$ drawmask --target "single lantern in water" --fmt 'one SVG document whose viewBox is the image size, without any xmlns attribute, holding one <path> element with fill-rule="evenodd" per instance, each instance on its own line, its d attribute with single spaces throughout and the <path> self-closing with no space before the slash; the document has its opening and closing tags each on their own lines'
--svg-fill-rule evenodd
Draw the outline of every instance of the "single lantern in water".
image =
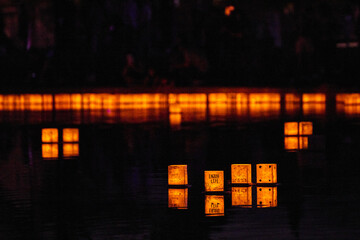
<svg viewBox="0 0 360 240">
<path fill-rule="evenodd" d="M 270 183 L 277 183 L 277 165 L 275 164 L 257 164 L 256 167 L 257 183 L 269 184 Z"/>
<path fill-rule="evenodd" d="M 186 185 L 188 184 L 187 165 L 169 165 L 168 168 L 168 184 L 171 185 Z"/>
<path fill-rule="evenodd" d="M 267 207 L 277 207 L 277 187 L 257 187 L 257 204 L 258 208 Z"/>
<path fill-rule="evenodd" d="M 222 171 L 205 171 L 204 173 L 205 191 L 209 192 L 214 191 L 224 191 L 224 172 Z"/>
<path fill-rule="evenodd" d="M 231 183 L 234 184 L 247 184 L 251 183 L 252 179 L 251 178 L 251 164 L 232 164 L 231 167 Z"/>
</svg>

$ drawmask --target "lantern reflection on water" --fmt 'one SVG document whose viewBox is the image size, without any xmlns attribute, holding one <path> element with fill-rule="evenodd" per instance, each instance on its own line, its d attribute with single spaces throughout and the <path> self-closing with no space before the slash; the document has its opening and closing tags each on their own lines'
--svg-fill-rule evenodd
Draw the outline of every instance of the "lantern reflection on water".
<svg viewBox="0 0 360 240">
<path fill-rule="evenodd" d="M 63 156 L 66 157 L 75 157 L 79 156 L 79 144 L 77 143 L 64 143 L 63 146 Z"/>
<path fill-rule="evenodd" d="M 277 207 L 277 187 L 257 187 L 257 206 L 258 208 L 271 207 Z"/>
<path fill-rule="evenodd" d="M 204 173 L 205 191 L 209 192 L 214 191 L 224 191 L 224 172 L 222 171 L 205 171 Z"/>
<path fill-rule="evenodd" d="M 232 164 L 231 167 L 231 183 L 234 184 L 247 184 L 251 183 L 251 164 Z"/>
<path fill-rule="evenodd" d="M 286 150 L 295 150 L 299 149 L 299 138 L 297 137 L 292 137 L 294 136 L 290 137 L 286 136 L 284 138 L 284 145 Z"/>
<path fill-rule="evenodd" d="M 272 183 L 277 183 L 277 165 L 275 164 L 258 164 L 256 165 L 257 183 L 265 183 L 263 184 Z"/>
<path fill-rule="evenodd" d="M 187 165 L 169 165 L 168 168 L 168 185 L 186 185 L 188 184 Z"/>
<path fill-rule="evenodd" d="M 188 188 L 183 188 L 179 189 L 169 188 L 168 191 L 168 206 L 169 208 L 180 209 L 187 209 L 188 207 Z"/>
<path fill-rule="evenodd" d="M 239 206 L 247 208 L 251 208 L 252 204 L 252 187 L 232 187 L 232 206 Z"/>
<path fill-rule="evenodd" d="M 205 215 L 208 216 L 224 216 L 224 196 L 220 195 L 205 195 Z"/>
</svg>

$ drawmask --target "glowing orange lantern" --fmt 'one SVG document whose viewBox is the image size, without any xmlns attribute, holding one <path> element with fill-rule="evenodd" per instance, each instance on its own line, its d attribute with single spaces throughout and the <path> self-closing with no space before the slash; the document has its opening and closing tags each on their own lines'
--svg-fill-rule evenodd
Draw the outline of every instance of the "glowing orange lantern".
<svg viewBox="0 0 360 240">
<path fill-rule="evenodd" d="M 222 171 L 205 171 L 204 175 L 205 185 L 205 191 L 224 191 L 224 172 Z"/>
<path fill-rule="evenodd" d="M 188 188 L 178 189 L 169 188 L 168 191 L 168 206 L 169 208 L 182 209 L 187 209 L 188 207 Z"/>
<path fill-rule="evenodd" d="M 239 206 L 249 208 L 251 208 L 252 204 L 252 187 L 232 187 L 232 206 Z"/>
<path fill-rule="evenodd" d="M 176 114 L 171 113 L 170 115 L 169 113 L 169 121 L 171 126 L 174 127 L 179 127 L 181 124 L 182 118 L 181 114 Z"/>
<path fill-rule="evenodd" d="M 284 140 L 284 145 L 286 150 L 295 150 L 299 149 L 299 138 L 297 137 L 285 137 Z"/>
<path fill-rule="evenodd" d="M 231 167 L 231 183 L 236 184 L 247 184 L 251 183 L 251 164 L 232 164 Z"/>
<path fill-rule="evenodd" d="M 67 143 L 63 144 L 63 156 L 66 157 L 75 157 L 79 156 L 79 144 L 77 143 Z"/>
<path fill-rule="evenodd" d="M 168 184 L 171 185 L 186 185 L 188 184 L 187 165 L 169 165 L 168 168 Z"/>
<path fill-rule="evenodd" d="M 231 5 L 226 7 L 225 8 L 225 14 L 226 16 L 230 16 L 232 11 L 236 10 L 235 9 L 235 7 Z"/>
<path fill-rule="evenodd" d="M 51 142 L 55 143 L 58 142 L 58 129 L 54 128 L 45 128 L 43 129 L 42 130 L 42 142 L 50 143 Z"/>
<path fill-rule="evenodd" d="M 299 129 L 299 135 L 312 135 L 313 133 L 313 123 L 311 122 L 300 122 Z"/>
<path fill-rule="evenodd" d="M 205 198 L 205 215 L 208 216 L 224 216 L 224 196 L 218 195 L 206 195 Z"/>
<path fill-rule="evenodd" d="M 296 122 L 288 122 L 284 123 L 284 135 L 298 135 L 298 123 Z"/>
<path fill-rule="evenodd" d="M 257 204 L 258 208 L 269 207 L 277 207 L 277 187 L 257 187 Z"/>
<path fill-rule="evenodd" d="M 59 154 L 58 151 L 58 144 L 42 144 L 42 157 L 45 159 L 54 159 L 58 158 Z"/>
<path fill-rule="evenodd" d="M 75 128 L 64 128 L 63 131 L 63 142 L 79 142 L 79 129 Z"/>
<path fill-rule="evenodd" d="M 277 165 L 275 164 L 258 164 L 256 165 L 257 183 L 269 184 L 267 183 L 277 183 Z"/>
</svg>

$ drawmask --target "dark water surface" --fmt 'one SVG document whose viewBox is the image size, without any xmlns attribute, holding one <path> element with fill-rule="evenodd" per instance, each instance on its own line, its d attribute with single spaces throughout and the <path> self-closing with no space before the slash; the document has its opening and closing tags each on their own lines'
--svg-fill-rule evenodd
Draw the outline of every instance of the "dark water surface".
<svg viewBox="0 0 360 240">
<path fill-rule="evenodd" d="M 183 122 L 173 125 L 167 119 L 141 122 L 116 121 L 106 118 L 106 112 L 95 115 L 97 120 L 92 121 L 81 118 L 81 113 L 63 111 L 54 122 L 53 112 L 2 112 L 0 130 L 1 145 L 0 150 L 0 239 L 360 239 L 360 184 L 359 180 L 360 162 L 360 120 L 357 116 L 349 117 L 330 112 L 303 114 L 264 113 L 252 119 L 250 115 L 241 118 L 228 114 L 213 115 L 200 122 Z M 277 205 L 270 207 L 257 207 L 256 186 L 250 187 L 253 194 L 250 207 L 233 206 L 230 182 L 231 176 L 231 164 L 252 164 L 254 179 L 256 163 L 277 163 Z M 57 128 L 60 135 L 64 128 L 79 128 L 79 152 L 70 157 L 64 157 L 63 143 L 58 143 L 58 158 L 46 159 L 43 154 L 42 128 Z M 224 170 L 225 191 L 218 194 L 224 197 L 224 216 L 207 217 L 205 213 L 204 170 Z M 186 164 L 188 171 L 188 196 L 186 209 L 177 209 L 169 206 L 168 165 Z M 285 150 L 284 122 L 299 122 L 304 121 L 313 123 L 313 131 L 304 150 Z M 151 115 L 152 111 L 142 112 L 133 114 L 133 119 Z"/>
</svg>

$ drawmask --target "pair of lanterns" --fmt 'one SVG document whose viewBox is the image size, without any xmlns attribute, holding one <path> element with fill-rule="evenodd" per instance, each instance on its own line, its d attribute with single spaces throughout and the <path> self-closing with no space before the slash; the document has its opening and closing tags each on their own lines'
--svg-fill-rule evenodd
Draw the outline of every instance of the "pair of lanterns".
<svg viewBox="0 0 360 240">
<path fill-rule="evenodd" d="M 59 129 L 55 128 L 43 128 L 42 131 L 42 155 L 43 159 L 48 160 L 55 159 L 59 158 L 59 144 L 62 151 L 62 156 L 65 158 L 79 157 L 79 129 L 75 128 L 65 128 L 61 130 L 62 138 L 59 138 Z"/>
</svg>

